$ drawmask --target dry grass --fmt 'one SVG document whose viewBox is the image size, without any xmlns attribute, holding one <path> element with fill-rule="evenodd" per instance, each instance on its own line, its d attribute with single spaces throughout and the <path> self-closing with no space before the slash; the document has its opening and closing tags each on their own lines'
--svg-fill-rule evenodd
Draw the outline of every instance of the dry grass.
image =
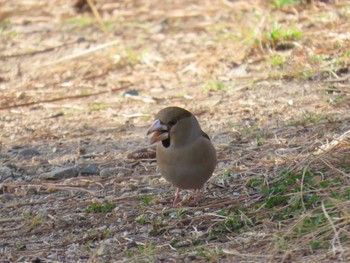
<svg viewBox="0 0 350 263">
<path fill-rule="evenodd" d="M 1 1 L 0 16 L 0 159 L 2 164 L 12 168 L 14 175 L 0 184 L 0 257 L 4 262 L 28 261 L 36 259 L 64 262 L 183 262 L 329 262 L 350 260 L 350 118 L 349 31 L 350 7 L 348 1 L 289 1 L 295 4 L 285 5 L 286 1 L 78 1 L 83 5 L 77 10 L 71 0 Z M 154 113 L 169 104 L 187 107 L 197 115 L 203 127 L 211 136 L 218 152 L 219 163 L 214 175 L 204 189 L 204 198 L 197 207 L 171 207 L 173 189 L 158 175 L 152 154 L 129 154 L 149 145 L 145 133 Z M 50 182 L 39 180 L 36 176 L 55 167 L 74 165 L 82 167 L 92 163 L 100 168 L 113 168 L 117 177 L 85 176 Z M 42 154 L 29 158 L 20 157 L 17 150 L 24 147 L 36 148 Z"/>
</svg>

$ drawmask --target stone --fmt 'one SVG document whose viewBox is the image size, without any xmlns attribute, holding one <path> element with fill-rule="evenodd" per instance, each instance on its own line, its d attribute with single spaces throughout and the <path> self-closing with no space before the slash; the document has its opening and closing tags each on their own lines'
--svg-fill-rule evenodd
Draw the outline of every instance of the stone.
<svg viewBox="0 0 350 263">
<path fill-rule="evenodd" d="M 115 176 L 120 177 L 124 177 L 127 175 L 123 172 L 117 172 L 119 173 Z"/>
<path fill-rule="evenodd" d="M 25 148 L 21 150 L 17 153 L 20 155 L 24 157 L 24 158 L 28 158 L 33 156 L 37 156 L 40 155 L 40 152 L 37 150 L 33 148 Z"/>
<path fill-rule="evenodd" d="M 103 177 L 107 177 L 114 176 L 118 173 L 119 169 L 113 168 L 105 168 L 100 171 L 100 176 Z"/>
<path fill-rule="evenodd" d="M 4 180 L 13 176 L 13 172 L 12 169 L 6 166 L 0 166 L 0 181 L 4 181 Z"/>
<path fill-rule="evenodd" d="M 14 200 L 14 196 L 13 195 L 8 193 L 3 193 L 5 194 L 0 195 L 0 202 L 2 203 L 6 203 Z"/>
<path fill-rule="evenodd" d="M 46 180 L 58 180 L 66 178 L 70 178 L 78 176 L 79 172 L 78 168 L 75 166 L 70 166 L 72 167 L 58 168 L 54 168 L 52 171 L 44 173 L 38 176 L 39 179 Z"/>
<path fill-rule="evenodd" d="M 5 193 L 6 189 L 7 191 L 7 186 L 3 184 L 0 184 L 0 195 Z"/>
<path fill-rule="evenodd" d="M 80 170 L 80 174 L 83 175 L 98 175 L 100 172 L 97 166 L 95 165 L 89 165 L 84 168 Z"/>
<path fill-rule="evenodd" d="M 76 154 L 65 154 L 67 155 L 60 156 L 53 159 L 48 160 L 48 163 L 52 165 L 59 166 L 61 166 L 70 164 L 72 165 L 73 163 L 74 165 L 77 160 L 78 159 Z"/>
</svg>

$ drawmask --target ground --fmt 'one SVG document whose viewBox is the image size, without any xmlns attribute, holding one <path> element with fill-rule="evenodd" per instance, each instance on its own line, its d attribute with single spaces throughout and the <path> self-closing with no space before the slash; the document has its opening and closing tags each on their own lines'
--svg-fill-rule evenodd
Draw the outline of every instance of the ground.
<svg viewBox="0 0 350 263">
<path fill-rule="evenodd" d="M 0 181 L 0 257 L 3 262 L 318 262 L 350 261 L 350 5 L 349 1 L 295 1 L 291 0 L 259 1 L 183 1 L 111 1 L 28 0 L 12 1 L 0 0 Z M 214 174 L 204 187 L 199 205 L 172 207 L 175 189 L 162 178 L 156 168 L 154 146 L 150 146 L 146 132 L 158 110 L 171 105 L 185 107 L 196 115 L 204 131 L 210 135 L 218 155 L 218 164 Z M 183 201 L 191 197 L 194 191 L 182 191 Z"/>
</svg>

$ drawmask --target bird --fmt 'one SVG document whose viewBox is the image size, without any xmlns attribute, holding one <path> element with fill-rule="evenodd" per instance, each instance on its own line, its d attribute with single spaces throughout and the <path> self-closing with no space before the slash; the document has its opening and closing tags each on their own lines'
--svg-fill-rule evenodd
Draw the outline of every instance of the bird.
<svg viewBox="0 0 350 263">
<path fill-rule="evenodd" d="M 164 108 L 157 113 L 153 123 L 148 130 L 147 135 L 152 134 L 150 141 L 151 144 L 157 143 L 156 155 L 157 165 L 161 174 L 165 179 L 176 187 L 176 190 L 173 205 L 177 206 L 180 194 L 180 189 L 196 189 L 194 203 L 197 204 L 200 198 L 201 194 L 200 190 L 213 173 L 217 164 L 217 158 L 216 151 L 208 135 L 202 130 L 196 117 L 189 111 L 179 107 L 172 106 Z"/>
</svg>

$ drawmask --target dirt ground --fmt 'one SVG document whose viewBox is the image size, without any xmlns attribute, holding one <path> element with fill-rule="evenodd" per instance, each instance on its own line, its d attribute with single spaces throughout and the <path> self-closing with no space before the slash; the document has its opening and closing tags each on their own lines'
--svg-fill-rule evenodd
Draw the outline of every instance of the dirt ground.
<svg viewBox="0 0 350 263">
<path fill-rule="evenodd" d="M 0 262 L 342 262 L 350 262 L 350 2 L 345 0 L 331 1 L 231 1 L 227 0 L 119 1 L 22 0 L 18 1 L 0 1 Z M 197 206 L 172 207 L 174 189 L 157 173 L 154 150 L 146 134 L 156 112 L 171 104 L 191 110 L 198 118 L 204 131 L 209 134 L 217 150 L 219 162 L 214 174 L 204 188 L 202 198 Z M 182 191 L 183 200 L 191 197 L 192 191 Z"/>
</svg>

